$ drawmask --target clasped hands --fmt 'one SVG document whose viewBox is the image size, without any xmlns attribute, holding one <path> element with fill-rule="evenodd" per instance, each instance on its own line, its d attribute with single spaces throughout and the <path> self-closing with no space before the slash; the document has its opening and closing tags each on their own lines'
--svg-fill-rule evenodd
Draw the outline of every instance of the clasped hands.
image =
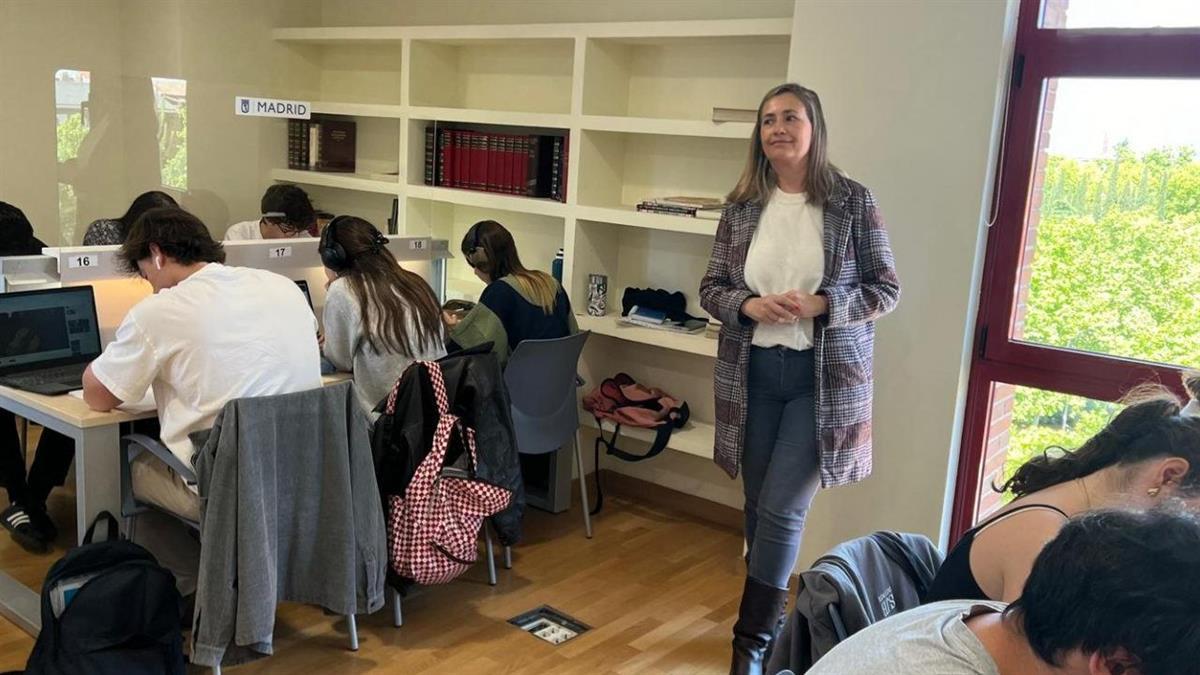
<svg viewBox="0 0 1200 675">
<path fill-rule="evenodd" d="M 828 299 L 823 295 L 804 293 L 797 290 L 793 290 L 785 293 L 753 297 L 744 302 L 741 309 L 742 313 L 756 322 L 764 324 L 787 324 L 794 323 L 802 319 L 811 319 L 825 314 L 828 310 Z"/>
</svg>

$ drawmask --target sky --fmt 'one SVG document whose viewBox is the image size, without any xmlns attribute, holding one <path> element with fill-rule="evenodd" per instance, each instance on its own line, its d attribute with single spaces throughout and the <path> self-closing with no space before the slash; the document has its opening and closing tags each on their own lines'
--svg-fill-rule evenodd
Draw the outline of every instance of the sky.
<svg viewBox="0 0 1200 675">
<path fill-rule="evenodd" d="M 1161 147 L 1191 146 L 1200 151 L 1200 80 L 1158 79 L 1110 79 L 1060 78 L 1050 138 L 1049 153 L 1079 158 L 1111 157 L 1111 148 L 1125 139 L 1137 153 Z M 1070 0 L 1064 28 L 1135 27 L 1200 27 L 1200 0 Z"/>
</svg>

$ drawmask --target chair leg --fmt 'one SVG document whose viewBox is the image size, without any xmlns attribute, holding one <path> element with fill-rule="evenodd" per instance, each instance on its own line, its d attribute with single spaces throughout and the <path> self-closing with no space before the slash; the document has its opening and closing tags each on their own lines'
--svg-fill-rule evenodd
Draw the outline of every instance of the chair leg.
<svg viewBox="0 0 1200 675">
<path fill-rule="evenodd" d="M 506 545 L 503 552 L 504 560 L 504 568 L 510 570 L 513 568 L 512 557 L 512 550 L 511 546 Z"/>
<path fill-rule="evenodd" d="M 393 609 L 393 625 L 398 628 L 403 625 L 402 608 L 402 596 L 398 590 L 392 589 Z"/>
<path fill-rule="evenodd" d="M 593 530 L 590 515 L 590 505 L 587 491 L 586 478 L 582 456 L 580 434 L 577 429 L 575 436 L 575 452 L 577 469 L 579 474 L 580 490 L 582 509 L 585 526 L 586 537 L 590 539 L 593 535 Z M 598 471 L 598 465 L 594 470 Z"/>
<path fill-rule="evenodd" d="M 136 515 L 130 515 L 125 518 L 125 528 L 127 540 L 131 542 L 134 542 L 136 524 Z"/>
<path fill-rule="evenodd" d="M 485 520 L 482 528 L 484 532 L 485 542 L 485 548 L 487 559 L 489 586 L 497 586 L 497 574 L 496 570 L 493 543 L 489 526 Z"/>
<path fill-rule="evenodd" d="M 29 419 L 22 417 L 20 421 L 21 430 L 19 434 L 22 454 L 22 458 L 27 458 L 28 454 Z"/>
<path fill-rule="evenodd" d="M 349 634 L 350 644 L 349 649 L 352 651 L 358 651 L 359 647 L 359 643 L 355 615 L 352 613 L 346 616 Z"/>
<path fill-rule="evenodd" d="M 215 666 L 213 666 L 211 670 L 213 675 L 221 675 L 221 669 L 219 665 Z"/>
</svg>

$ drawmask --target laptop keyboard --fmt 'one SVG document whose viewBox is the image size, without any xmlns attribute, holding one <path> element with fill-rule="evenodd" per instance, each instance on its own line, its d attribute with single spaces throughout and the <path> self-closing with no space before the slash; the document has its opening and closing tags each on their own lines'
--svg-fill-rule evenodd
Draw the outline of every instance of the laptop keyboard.
<svg viewBox="0 0 1200 675">
<path fill-rule="evenodd" d="M 10 383 L 16 385 L 33 385 L 55 383 L 69 383 L 76 380 L 82 383 L 82 374 L 86 368 L 86 364 L 72 364 L 64 366 L 14 375 L 5 376 L 0 378 L 0 382 Z"/>
</svg>

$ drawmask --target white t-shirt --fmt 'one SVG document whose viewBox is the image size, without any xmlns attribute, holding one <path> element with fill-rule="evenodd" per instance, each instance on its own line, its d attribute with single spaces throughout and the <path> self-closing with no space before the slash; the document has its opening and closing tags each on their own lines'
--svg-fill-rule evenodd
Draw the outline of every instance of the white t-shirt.
<svg viewBox="0 0 1200 675">
<path fill-rule="evenodd" d="M 927 605 L 905 611 L 874 624 L 851 636 L 818 660 L 814 667 L 807 671 L 811 675 L 843 675 L 853 673 L 886 673 L 893 675 L 999 675 L 995 662 L 978 638 L 965 623 L 966 619 L 986 613 L 1004 611 L 1005 603 L 964 600 L 951 600 Z"/>
<path fill-rule="evenodd" d="M 288 278 L 268 271 L 210 263 L 178 284 L 145 299 L 131 309 L 117 331 L 115 339 L 92 364 L 93 375 L 121 401 L 139 401 L 152 386 L 158 410 L 163 444 L 189 466 L 195 450 L 187 435 L 210 427 L 227 401 L 244 397 L 276 395 L 318 388 L 321 383 L 316 319 L 298 286 Z"/>
<path fill-rule="evenodd" d="M 745 267 L 745 278 L 749 289 L 760 296 L 796 290 L 806 293 L 814 293 L 819 289 L 824 272 L 823 207 L 809 202 L 805 193 L 789 194 L 776 188 L 761 215 L 748 252 Z M 752 344 L 759 347 L 783 346 L 800 352 L 813 347 L 813 320 L 803 319 L 791 324 L 760 324 L 755 327 Z"/>
<path fill-rule="evenodd" d="M 230 226 L 227 230 L 224 237 L 224 241 L 262 240 L 263 239 L 259 225 L 261 220 L 253 220 L 240 222 Z"/>
</svg>

